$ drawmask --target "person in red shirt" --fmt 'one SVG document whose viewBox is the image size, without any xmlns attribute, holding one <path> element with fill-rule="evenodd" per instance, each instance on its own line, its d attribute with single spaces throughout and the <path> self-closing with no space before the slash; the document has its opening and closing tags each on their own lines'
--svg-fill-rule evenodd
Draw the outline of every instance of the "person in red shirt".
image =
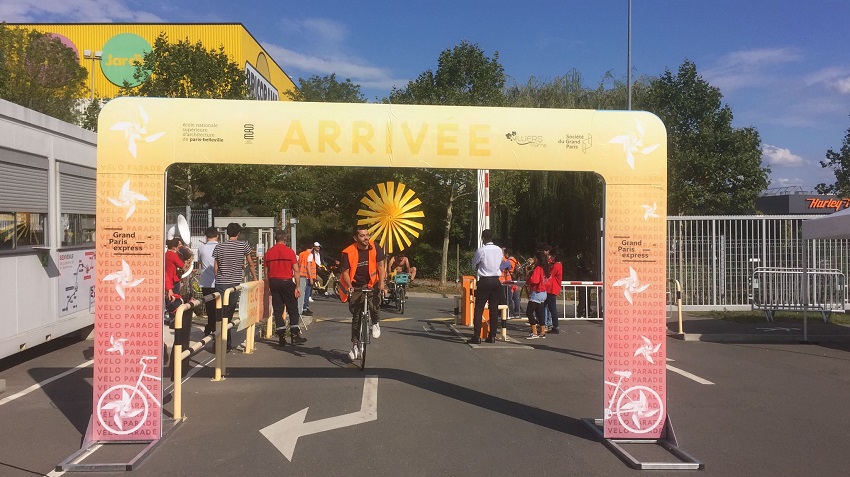
<svg viewBox="0 0 850 477">
<path fill-rule="evenodd" d="M 285 245 L 287 235 L 285 231 L 279 229 L 275 234 L 275 245 L 265 253 L 264 264 L 270 292 L 272 299 L 273 315 L 280 346 L 286 345 L 285 336 L 286 328 L 283 317 L 285 309 L 289 314 L 290 322 L 291 344 L 301 344 L 307 341 L 300 333 L 300 317 L 297 300 L 300 295 L 299 284 L 299 268 L 298 259 L 294 251 Z"/>
<path fill-rule="evenodd" d="M 167 250 L 165 254 L 165 272 L 166 310 L 169 316 L 169 328 L 174 329 L 174 323 L 177 308 L 184 303 L 181 293 L 181 277 L 185 263 L 180 257 L 179 252 L 183 242 L 178 237 L 166 241 Z M 191 327 L 191 312 L 187 309 L 183 315 L 182 327 L 179 332 L 175 331 L 174 342 L 182 345 L 184 349 L 188 349 Z M 171 380 L 174 380 L 173 368 L 175 359 L 173 345 L 168 363 L 171 368 Z M 189 357 L 183 359 L 183 371 L 185 376 L 189 369 Z M 187 295 L 186 301 L 191 298 Z"/>
<path fill-rule="evenodd" d="M 171 302 L 174 294 L 180 294 L 179 283 L 180 285 L 180 276 L 182 273 L 182 269 L 185 265 L 183 261 L 177 253 L 179 249 L 181 242 L 176 239 L 171 239 L 166 242 L 167 250 L 165 256 L 165 288 L 169 303 Z"/>
<path fill-rule="evenodd" d="M 547 294 L 545 305 L 551 315 L 552 325 L 550 332 L 556 334 L 560 333 L 557 310 L 557 303 L 558 297 L 561 293 L 562 285 L 561 287 L 563 272 L 561 257 L 562 253 L 558 248 L 550 249 L 549 257 L 551 264 L 551 271 L 546 290 Z"/>
<path fill-rule="evenodd" d="M 527 278 L 526 283 L 529 289 L 529 299 L 526 309 L 526 313 L 531 329 L 531 334 L 525 339 L 532 339 L 545 338 L 546 330 L 544 309 L 544 305 L 547 295 L 547 287 L 551 271 L 551 267 L 549 263 L 548 258 L 543 250 L 538 250 L 535 255 L 534 266 L 531 275 Z"/>
</svg>

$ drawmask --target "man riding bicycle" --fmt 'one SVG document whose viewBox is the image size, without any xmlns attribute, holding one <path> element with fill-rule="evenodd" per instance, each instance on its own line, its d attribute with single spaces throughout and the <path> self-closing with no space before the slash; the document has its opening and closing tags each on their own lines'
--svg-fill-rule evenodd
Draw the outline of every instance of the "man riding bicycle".
<svg viewBox="0 0 850 477">
<path fill-rule="evenodd" d="M 348 302 L 352 318 L 351 338 L 352 348 L 348 354 L 350 359 L 354 360 L 358 358 L 360 354 L 359 332 L 360 326 L 360 313 L 363 308 L 363 302 L 365 295 L 362 290 L 378 287 L 378 292 L 372 294 L 369 306 L 372 323 L 372 337 L 380 338 L 379 311 L 382 295 L 386 288 L 385 282 L 386 276 L 386 256 L 384 251 L 381 247 L 370 240 L 370 234 L 366 225 L 356 225 L 353 230 L 354 243 L 342 251 L 340 263 L 340 298 L 342 302 Z"/>
</svg>

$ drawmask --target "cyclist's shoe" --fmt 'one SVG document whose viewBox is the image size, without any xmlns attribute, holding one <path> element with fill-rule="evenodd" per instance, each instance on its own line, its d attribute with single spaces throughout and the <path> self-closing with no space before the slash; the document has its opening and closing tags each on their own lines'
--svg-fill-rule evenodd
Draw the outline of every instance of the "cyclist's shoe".
<svg viewBox="0 0 850 477">
<path fill-rule="evenodd" d="M 307 339 L 305 338 L 300 334 L 296 334 L 291 337 L 291 341 L 293 345 L 298 344 L 303 344 L 307 342 Z"/>
<path fill-rule="evenodd" d="M 372 337 L 376 338 L 380 338 L 381 332 L 380 326 L 378 323 L 374 323 L 372 326 Z"/>
<path fill-rule="evenodd" d="M 353 361 L 359 358 L 361 355 L 360 347 L 358 343 L 353 343 L 352 348 L 348 353 L 348 357 Z"/>
</svg>

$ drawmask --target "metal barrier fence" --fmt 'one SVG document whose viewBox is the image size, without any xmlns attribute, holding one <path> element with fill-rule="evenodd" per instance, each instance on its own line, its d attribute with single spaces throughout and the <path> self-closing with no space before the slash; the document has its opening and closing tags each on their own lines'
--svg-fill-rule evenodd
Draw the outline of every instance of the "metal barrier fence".
<svg viewBox="0 0 850 477">
<path fill-rule="evenodd" d="M 847 296 L 845 275 L 839 269 L 810 269 L 805 271 L 801 268 L 759 267 L 752 274 L 752 310 L 764 310 L 767 320 L 771 322 L 776 311 L 800 311 L 809 310 L 820 312 L 825 323 L 829 314 L 833 312 L 844 312 Z M 803 287 L 808 281 L 808 294 Z"/>
<path fill-rule="evenodd" d="M 603 320 L 603 309 L 601 297 L 602 293 L 602 282 L 587 281 L 562 281 L 562 292 L 563 314 L 560 319 L 571 320 Z"/>
<path fill-rule="evenodd" d="M 798 268 L 802 266 L 802 220 L 814 218 L 809 215 L 789 216 L 716 216 L 668 217 L 667 228 L 668 266 L 667 279 L 678 280 L 682 288 L 682 302 L 684 310 L 709 310 L 713 309 L 750 310 L 750 278 L 757 267 L 775 267 Z M 815 240 L 810 242 L 809 262 L 812 268 L 841 270 L 845 275 L 850 273 L 850 240 Z M 668 294 L 676 292 L 668 281 Z"/>
</svg>

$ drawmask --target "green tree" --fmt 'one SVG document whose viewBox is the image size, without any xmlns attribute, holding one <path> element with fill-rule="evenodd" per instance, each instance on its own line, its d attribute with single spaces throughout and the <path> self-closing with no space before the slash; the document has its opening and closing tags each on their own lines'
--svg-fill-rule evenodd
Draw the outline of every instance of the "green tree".
<svg viewBox="0 0 850 477">
<path fill-rule="evenodd" d="M 831 148 L 826 152 L 825 161 L 820 161 L 822 168 L 831 168 L 837 181 L 832 184 L 821 183 L 816 186 L 816 191 L 821 194 L 835 194 L 845 197 L 850 196 L 850 128 L 847 129 L 841 148 L 836 152 Z"/>
<path fill-rule="evenodd" d="M 293 101 L 324 102 L 353 103 L 365 103 L 366 99 L 360 90 L 361 86 L 352 82 L 348 77 L 342 82 L 337 81 L 335 74 L 328 75 L 322 77 L 315 75 L 306 80 L 299 77 L 299 89 L 287 91 L 283 94 Z"/>
<path fill-rule="evenodd" d="M 497 51 L 492 57 L 487 57 L 478 45 L 463 41 L 451 49 L 444 50 L 439 56 L 436 71 L 426 70 L 403 88 L 393 88 L 386 102 L 398 104 L 473 106 L 503 106 L 505 102 L 504 88 L 506 80 L 503 67 L 499 62 Z M 422 179 L 423 183 L 431 182 L 436 190 L 441 191 L 437 199 L 445 211 L 444 219 L 440 280 L 441 287 L 446 285 L 449 244 L 453 229 L 452 225 L 457 201 L 472 196 L 476 189 L 474 172 L 465 170 L 434 170 L 424 172 L 431 176 Z"/>
<path fill-rule="evenodd" d="M 733 115 L 730 107 L 722 103 L 722 95 L 719 89 L 710 85 L 698 74 L 695 64 L 686 60 L 675 75 L 668 70 L 660 77 L 652 80 L 648 91 L 638 107 L 654 113 L 664 122 L 668 133 L 668 214 L 700 215 L 750 213 L 755 210 L 755 200 L 768 184 L 769 167 L 762 167 L 761 139 L 755 127 L 732 128 Z"/>
<path fill-rule="evenodd" d="M 187 39 L 174 43 L 170 43 L 166 34 L 162 32 L 155 41 L 151 51 L 147 52 L 141 62 L 136 65 L 134 78 L 142 82 L 132 88 L 127 81 L 120 91 L 122 95 L 133 96 L 232 99 L 248 99 L 249 95 L 245 74 L 241 67 L 226 54 L 223 46 L 209 50 L 199 41 L 193 44 Z"/>
<path fill-rule="evenodd" d="M 403 104 L 472 106 L 502 106 L 505 102 L 504 89 L 506 81 L 503 67 L 499 62 L 499 55 L 496 51 L 492 58 L 486 56 L 479 46 L 463 40 L 460 44 L 449 50 L 445 50 L 439 55 L 436 73 L 428 69 L 403 88 L 392 88 L 388 102 Z"/>
<path fill-rule="evenodd" d="M 73 50 L 62 44 L 60 40 L 36 31 L 23 28 L 10 28 L 4 23 L 0 23 L 0 98 L 67 122 L 77 123 L 80 115 L 77 106 L 79 99 L 86 95 L 85 81 L 87 77 L 87 70 L 81 66 Z"/>
<path fill-rule="evenodd" d="M 85 107 L 80 118 L 80 127 L 96 132 L 98 129 L 98 117 L 102 108 L 102 105 L 106 103 L 95 95 Z"/>
</svg>

